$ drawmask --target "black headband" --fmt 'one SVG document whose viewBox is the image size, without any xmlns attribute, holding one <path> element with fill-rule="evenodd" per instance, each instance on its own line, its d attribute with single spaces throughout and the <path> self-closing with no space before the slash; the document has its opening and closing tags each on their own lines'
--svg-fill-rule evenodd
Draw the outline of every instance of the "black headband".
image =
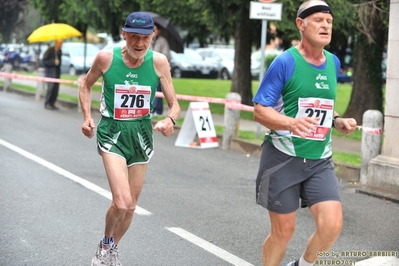
<svg viewBox="0 0 399 266">
<path fill-rule="evenodd" d="M 315 13 L 320 12 L 324 13 L 328 13 L 332 15 L 333 15 L 332 10 L 329 6 L 325 5 L 316 5 L 304 10 L 300 13 L 298 17 L 302 19 L 303 19 Z"/>
</svg>

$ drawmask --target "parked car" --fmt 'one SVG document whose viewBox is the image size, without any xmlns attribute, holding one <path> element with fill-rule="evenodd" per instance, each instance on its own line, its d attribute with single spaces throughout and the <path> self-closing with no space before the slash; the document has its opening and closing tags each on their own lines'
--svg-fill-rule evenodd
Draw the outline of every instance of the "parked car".
<svg viewBox="0 0 399 266">
<path fill-rule="evenodd" d="M 218 74 L 219 78 L 226 80 L 232 78 L 234 67 L 234 60 L 235 52 L 234 48 L 213 48 L 207 47 L 209 48 L 200 48 L 196 49 L 196 52 L 200 54 L 205 60 L 213 62 L 217 64 L 218 66 Z"/>
<path fill-rule="evenodd" d="M 86 44 L 82 43 L 64 42 L 61 49 L 62 50 L 61 67 L 61 73 L 67 73 L 72 76 L 80 73 L 84 73 L 88 71 L 91 67 L 95 57 L 100 50 L 100 49 L 91 43 L 87 43 L 86 50 L 86 57 L 84 53 L 85 45 Z"/>
<path fill-rule="evenodd" d="M 259 79 L 259 76 L 261 64 L 261 54 L 260 50 L 253 52 L 251 56 L 251 74 L 253 79 Z M 264 70 L 266 73 L 266 71 L 268 67 L 274 59 L 276 57 L 280 54 L 282 53 L 282 51 L 273 49 L 274 50 L 265 50 L 265 58 L 264 56 L 265 64 Z"/>
<path fill-rule="evenodd" d="M 171 58 L 170 63 L 171 73 L 172 77 L 177 78 L 186 77 L 209 78 L 217 78 L 218 72 L 217 64 L 205 60 L 194 50 L 189 48 L 185 48 L 184 53 L 177 53 L 171 50 Z"/>
<path fill-rule="evenodd" d="M 107 50 L 112 49 L 119 46 L 120 47 L 124 46 L 126 43 L 127 42 L 123 39 L 118 42 L 109 42 L 101 49 L 103 50 Z"/>
</svg>

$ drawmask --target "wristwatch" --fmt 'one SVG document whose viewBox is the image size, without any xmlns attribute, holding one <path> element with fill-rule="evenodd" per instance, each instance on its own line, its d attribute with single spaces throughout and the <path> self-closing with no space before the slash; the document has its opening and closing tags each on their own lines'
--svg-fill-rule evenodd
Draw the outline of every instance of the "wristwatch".
<svg viewBox="0 0 399 266">
<path fill-rule="evenodd" d="M 176 120 L 171 116 L 166 116 L 170 118 L 174 126 L 175 124 L 176 126 Z"/>
<path fill-rule="evenodd" d="M 339 118 L 341 117 L 338 115 L 336 116 L 334 116 L 332 122 L 332 127 L 336 128 L 335 127 L 335 121 L 338 117 Z"/>
</svg>

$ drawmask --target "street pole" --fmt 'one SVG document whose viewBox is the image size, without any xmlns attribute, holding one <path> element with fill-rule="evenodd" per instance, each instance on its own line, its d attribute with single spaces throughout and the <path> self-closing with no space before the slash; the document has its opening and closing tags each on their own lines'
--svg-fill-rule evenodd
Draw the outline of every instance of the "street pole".
<svg viewBox="0 0 399 266">
<path fill-rule="evenodd" d="M 265 50 L 267 35 L 267 20 L 262 20 L 261 38 L 261 42 L 260 47 L 261 57 L 260 61 L 261 61 L 260 67 L 259 78 L 259 84 L 260 84 L 263 78 L 264 72 L 265 51 L 263 50 Z M 256 137 L 258 139 L 260 139 L 261 129 L 261 125 L 258 123 L 257 122 Z"/>
<path fill-rule="evenodd" d="M 261 2 L 250 1 L 250 19 L 258 19 L 262 20 L 261 39 L 261 45 L 260 49 L 261 55 L 261 60 L 259 76 L 259 83 L 261 83 L 265 71 L 264 69 L 265 55 L 267 24 L 267 20 L 281 20 L 282 14 L 282 3 L 271 3 L 276 0 L 258 0 Z M 261 129 L 261 125 L 257 122 L 256 138 L 260 140 Z"/>
</svg>

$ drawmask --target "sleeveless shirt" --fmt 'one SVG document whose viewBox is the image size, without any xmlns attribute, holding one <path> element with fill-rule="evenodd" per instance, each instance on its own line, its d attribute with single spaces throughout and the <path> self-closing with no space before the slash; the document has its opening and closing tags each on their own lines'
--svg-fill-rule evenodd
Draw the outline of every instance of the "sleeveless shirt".
<svg viewBox="0 0 399 266">
<path fill-rule="evenodd" d="M 337 60 L 332 54 L 325 50 L 326 62 L 321 66 L 315 66 L 307 62 L 296 48 L 292 47 L 279 56 L 274 61 L 279 61 L 269 68 L 273 69 L 273 74 L 266 74 L 254 99 L 254 103 L 259 103 L 263 105 L 272 107 L 281 114 L 296 118 L 307 116 L 312 117 L 320 117 L 319 123 L 314 131 L 306 134 L 306 138 L 302 138 L 287 130 L 271 130 L 266 137 L 269 142 L 277 149 L 287 154 L 292 156 L 316 160 L 332 156 L 331 141 L 331 130 L 336 93 L 337 73 Z M 277 95 L 280 80 L 285 80 L 281 85 L 280 95 Z M 287 76 L 287 71 L 291 73 Z M 270 96 L 276 100 L 271 100 Z"/>
<path fill-rule="evenodd" d="M 112 62 L 109 69 L 103 74 L 102 93 L 100 101 L 100 112 L 102 116 L 121 121 L 143 119 L 150 119 L 150 114 L 152 111 L 152 103 L 155 96 L 156 89 L 159 79 L 154 69 L 153 56 L 153 51 L 149 49 L 142 64 L 136 68 L 128 68 L 123 61 L 121 47 L 116 47 L 113 51 L 113 55 Z"/>
</svg>

